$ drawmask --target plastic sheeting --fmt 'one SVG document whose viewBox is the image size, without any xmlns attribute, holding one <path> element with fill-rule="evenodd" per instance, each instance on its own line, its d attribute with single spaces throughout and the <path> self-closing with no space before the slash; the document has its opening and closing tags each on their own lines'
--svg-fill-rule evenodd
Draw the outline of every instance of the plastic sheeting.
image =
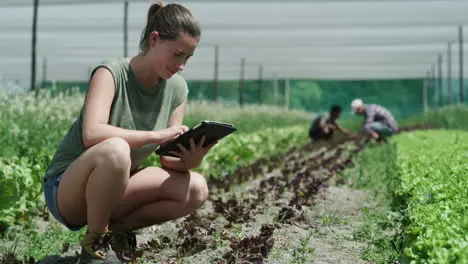
<svg viewBox="0 0 468 264">
<path fill-rule="evenodd" d="M 214 79 L 214 45 L 219 45 L 219 79 L 240 79 L 241 57 L 246 60 L 245 79 L 258 79 L 259 66 L 263 65 L 263 78 L 271 78 L 274 74 L 281 78 L 303 78 L 328 79 L 423 78 L 432 65 L 436 64 L 438 55 L 443 54 L 443 72 L 446 76 L 447 43 L 452 42 L 452 77 L 458 77 L 458 25 L 468 24 L 468 1 L 463 0 L 391 1 L 274 1 L 261 0 L 245 1 L 212 1 L 188 0 L 178 2 L 188 7 L 200 22 L 202 27 L 202 39 L 194 57 L 189 62 L 182 74 L 188 79 Z M 40 81 L 46 68 L 46 79 L 67 80 L 83 80 L 87 78 L 91 67 L 104 59 L 123 55 L 123 1 L 109 0 L 94 1 L 40 0 L 38 23 L 37 62 L 37 77 Z M 1 0 L 0 5 L 0 73 L 5 78 L 15 80 L 28 80 L 30 75 L 31 45 L 32 0 Z M 128 56 L 137 54 L 140 35 L 146 19 L 146 12 L 150 1 L 131 1 L 129 5 L 128 40 Z M 464 44 L 464 61 L 468 60 L 468 45 Z M 468 74 L 466 65 L 464 75 Z"/>
</svg>

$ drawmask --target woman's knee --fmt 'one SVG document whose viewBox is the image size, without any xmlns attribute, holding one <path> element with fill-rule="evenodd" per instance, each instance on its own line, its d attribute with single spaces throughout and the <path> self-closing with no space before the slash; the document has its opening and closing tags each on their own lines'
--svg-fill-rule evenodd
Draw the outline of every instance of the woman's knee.
<svg viewBox="0 0 468 264">
<path fill-rule="evenodd" d="M 129 171 L 131 164 L 130 151 L 130 147 L 128 143 L 124 139 L 120 138 L 111 138 L 101 142 L 100 145 L 101 145 L 100 154 L 97 160 L 104 166 L 109 167 L 109 169 L 117 170 L 118 171 L 122 170 Z"/>
<path fill-rule="evenodd" d="M 205 178 L 201 175 L 197 173 L 193 172 L 191 172 L 190 183 L 190 188 L 189 186 L 190 194 L 190 206 L 193 207 L 198 208 L 202 206 L 208 198 L 209 192 L 207 184 Z"/>
</svg>

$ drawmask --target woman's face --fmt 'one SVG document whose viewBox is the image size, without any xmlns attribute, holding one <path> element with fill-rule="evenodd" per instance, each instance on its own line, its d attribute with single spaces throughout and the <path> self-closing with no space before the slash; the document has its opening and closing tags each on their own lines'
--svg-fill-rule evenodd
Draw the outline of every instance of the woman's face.
<svg viewBox="0 0 468 264">
<path fill-rule="evenodd" d="M 199 41 L 199 38 L 194 38 L 185 33 L 180 33 L 178 38 L 175 40 L 162 40 L 159 36 L 159 32 L 153 31 L 150 36 L 150 43 L 148 53 L 150 60 L 151 67 L 155 74 L 164 79 L 168 79 L 176 73 L 183 70 L 188 60 L 194 53 Z"/>
</svg>

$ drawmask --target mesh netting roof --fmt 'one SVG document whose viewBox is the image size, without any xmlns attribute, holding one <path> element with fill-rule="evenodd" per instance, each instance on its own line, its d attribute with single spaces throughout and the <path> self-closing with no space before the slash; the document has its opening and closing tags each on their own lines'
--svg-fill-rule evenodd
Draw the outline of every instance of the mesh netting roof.
<svg viewBox="0 0 468 264">
<path fill-rule="evenodd" d="M 281 78 L 352 79 L 395 78 L 422 78 L 436 61 L 439 54 L 443 55 L 444 76 L 446 71 L 448 43 L 452 42 L 452 77 L 458 76 L 459 58 L 458 25 L 468 24 L 468 0 L 389 1 L 380 0 L 368 1 L 270 1 L 266 0 L 238 1 L 208 1 L 188 0 L 178 2 L 188 7 L 199 21 L 202 27 L 202 38 L 194 56 L 189 62 L 182 74 L 186 79 L 214 79 L 214 46 L 219 44 L 219 79 L 240 79 L 241 58 L 245 58 L 245 79 L 258 79 L 259 65 L 263 65 L 263 78 L 270 78 L 275 74 Z M 91 67 L 104 59 L 124 55 L 123 32 L 124 5 L 122 0 L 81 1 L 61 0 L 40 0 L 37 47 L 38 55 L 38 79 L 42 79 L 42 65 L 45 57 L 47 62 L 47 79 L 66 80 L 86 80 Z M 9 79 L 28 79 L 30 75 L 33 0 L 1 0 L 0 5 L 0 74 Z M 146 20 L 146 14 L 150 1 L 131 1 L 129 5 L 128 40 L 128 56 L 137 55 L 140 35 Z M 468 60 L 468 44 L 464 44 L 464 61 Z M 468 71 L 465 65 L 465 76 Z"/>
</svg>

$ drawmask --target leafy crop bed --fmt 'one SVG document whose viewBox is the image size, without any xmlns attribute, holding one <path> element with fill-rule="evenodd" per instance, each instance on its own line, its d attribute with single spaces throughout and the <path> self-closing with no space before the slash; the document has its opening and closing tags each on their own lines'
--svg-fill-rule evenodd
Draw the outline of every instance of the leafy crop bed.
<svg viewBox="0 0 468 264">
<path fill-rule="evenodd" d="M 184 218 L 161 225 L 140 230 L 137 237 L 138 247 L 131 257 L 135 263 L 309 263 L 316 253 L 308 241 L 314 233 L 323 229 L 323 223 L 336 223 L 341 222 L 333 215 L 327 215 L 319 220 L 309 211 L 317 201 L 319 193 L 329 188 L 331 184 L 341 181 L 340 173 L 353 163 L 354 156 L 369 142 L 365 139 L 354 141 L 339 139 L 334 142 L 307 144 L 300 147 L 293 147 L 287 153 L 277 155 L 292 145 L 299 145 L 305 139 L 299 135 L 304 128 L 298 127 L 292 129 L 275 129 L 231 139 L 225 145 L 227 150 L 218 149 L 212 157 L 208 156 L 206 164 L 202 164 L 201 171 L 209 174 L 210 198 L 202 209 Z M 0 259 L 4 263 L 75 263 L 79 249 L 77 244 L 65 242 L 54 250 L 60 249 L 59 255 L 25 259 L 19 262 L 15 251 L 4 254 Z M 428 128 L 423 126 L 404 129 L 404 131 Z M 347 263 L 364 263 L 359 260 L 349 259 Z M 252 141 L 256 147 L 246 148 Z M 347 261 L 344 256 L 334 260 Z M 296 230 L 306 231 L 306 234 L 294 232 Z M 218 164 L 211 169 L 207 164 Z M 223 177 L 214 177 L 222 173 Z M 336 243 L 346 242 L 342 240 Z"/>
<path fill-rule="evenodd" d="M 405 198 L 408 210 L 409 225 L 405 233 L 406 239 L 405 258 L 420 263 L 468 263 L 468 165 L 467 161 L 468 155 L 467 141 L 468 133 L 460 131 L 432 131 L 428 133 L 412 133 L 400 136 L 397 141 L 398 151 L 397 162 L 401 180 L 401 186 L 397 190 L 397 194 Z"/>
<path fill-rule="evenodd" d="M 46 214 L 42 190 L 44 173 L 58 144 L 78 115 L 85 99 L 83 94 L 72 92 L 68 94 L 58 94 L 54 96 L 47 91 L 41 91 L 37 98 L 33 93 L 5 98 L 0 98 L 0 190 L 2 194 L 0 198 L 0 235 L 4 234 L 7 229 L 14 225 L 24 225 L 36 216 Z M 231 123 L 235 124 L 238 129 L 234 137 L 227 138 L 220 148 L 216 147 L 216 151 L 210 151 L 200 171 L 206 176 L 213 175 L 218 177 L 232 170 L 239 165 L 244 165 L 264 155 L 274 155 L 286 147 L 304 143 L 306 139 L 306 130 L 311 117 L 308 113 L 291 111 L 280 108 L 264 106 L 247 106 L 243 109 L 223 107 L 222 105 L 199 102 L 190 102 L 183 122 L 191 127 L 206 119 Z M 157 163 L 154 156 L 147 161 L 147 165 Z M 275 129 L 270 129 L 274 125 Z M 217 167 L 213 168 L 214 163 Z"/>
<path fill-rule="evenodd" d="M 270 261 L 276 263 L 270 255 L 276 240 L 274 234 L 291 226 L 299 226 L 304 229 L 311 229 L 311 223 L 305 214 L 303 209 L 313 204 L 319 190 L 327 187 L 326 182 L 337 177 L 338 173 L 352 163 L 352 157 L 364 147 L 363 143 L 349 142 L 342 140 L 329 145 L 317 144 L 308 144 L 300 148 L 295 147 L 285 154 L 271 158 L 261 158 L 249 166 L 239 167 L 224 178 L 210 180 L 211 191 L 209 200 L 201 210 L 182 219 L 160 226 L 158 230 L 148 228 L 141 231 L 137 238 L 139 242 L 138 248 L 133 257 L 135 263 L 262 263 Z M 63 257 L 51 257 L 43 259 L 43 263 L 75 263 L 77 247 L 68 245 L 64 248 Z M 304 246 L 304 252 L 289 253 L 300 262 L 304 258 L 307 250 Z M 4 257 L 13 260 L 14 256 L 10 254 Z M 31 258 L 28 263 L 36 263 Z M 298 238 L 293 238 L 292 244 Z"/>
<path fill-rule="evenodd" d="M 459 130 L 434 130 L 430 131 L 417 131 L 400 135 L 394 138 L 391 143 L 381 148 L 369 148 L 360 154 L 357 160 L 357 166 L 352 170 L 357 188 L 374 189 L 374 194 L 369 196 L 380 204 L 368 213 L 369 221 L 361 232 L 361 238 L 370 244 L 365 257 L 378 263 L 392 263 L 397 260 L 403 263 L 468 263 L 468 193 L 466 188 L 468 184 L 467 146 L 468 132 Z"/>
</svg>

